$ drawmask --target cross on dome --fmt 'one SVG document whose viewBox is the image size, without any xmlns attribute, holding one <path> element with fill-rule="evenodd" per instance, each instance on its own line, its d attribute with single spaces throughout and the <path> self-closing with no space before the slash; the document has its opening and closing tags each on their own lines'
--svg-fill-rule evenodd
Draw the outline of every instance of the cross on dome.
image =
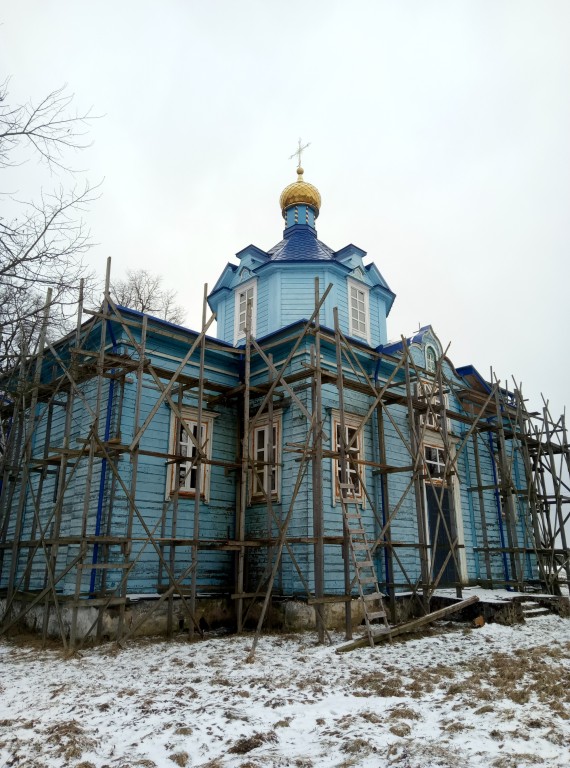
<svg viewBox="0 0 570 768">
<path fill-rule="evenodd" d="M 291 159 L 297 156 L 298 160 L 298 168 L 301 169 L 301 159 L 303 151 L 310 146 L 310 141 L 303 146 L 302 145 L 302 141 L 300 137 L 298 140 L 298 147 L 296 151 L 288 158 Z"/>
<path fill-rule="evenodd" d="M 297 171 L 297 181 L 287 186 L 283 191 L 280 198 L 280 204 L 287 226 L 304 223 L 314 229 L 314 221 L 318 217 L 321 204 L 321 197 L 317 188 L 303 180 L 304 171 L 301 165 L 302 152 L 311 145 L 308 141 L 304 146 L 300 137 L 297 150 L 288 159 L 298 158 Z M 288 216 L 287 209 L 296 209 Z"/>
</svg>

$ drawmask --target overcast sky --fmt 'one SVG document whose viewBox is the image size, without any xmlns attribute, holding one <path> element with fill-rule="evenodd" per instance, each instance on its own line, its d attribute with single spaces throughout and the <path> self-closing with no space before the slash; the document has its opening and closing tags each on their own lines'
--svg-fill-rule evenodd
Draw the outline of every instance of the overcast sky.
<svg viewBox="0 0 570 768">
<path fill-rule="evenodd" d="M 111 255 L 115 279 L 132 266 L 163 273 L 165 285 L 177 289 L 191 328 L 200 326 L 203 283 L 212 288 L 227 261 L 251 242 L 266 250 L 281 239 L 283 224 L 278 203 L 282 188 L 295 179 L 293 153 L 299 136 L 312 143 L 304 157 L 305 178 L 319 188 L 323 202 L 317 225 L 319 238 L 336 250 L 351 242 L 366 250 L 398 297 L 387 322 L 391 339 L 431 322 L 455 365 L 474 364 L 487 377 L 491 365 L 502 380 L 514 375 L 536 409 L 543 391 L 558 414 L 569 400 L 570 104 L 570 2 L 511 0 L 384 2 L 377 0 L 250 1 L 101 0 L 97 2 L 6 0 L 0 4 L 0 76 L 9 75 L 12 101 L 37 99 L 66 82 L 80 110 L 91 107 L 102 116 L 90 129 L 93 146 L 74 161 L 93 183 L 103 180 L 100 197 L 87 216 L 95 242 L 88 261 L 102 275 L 106 257 Z M 46 177 L 35 165 L 18 170 L 18 193 L 70 181 Z"/>
</svg>

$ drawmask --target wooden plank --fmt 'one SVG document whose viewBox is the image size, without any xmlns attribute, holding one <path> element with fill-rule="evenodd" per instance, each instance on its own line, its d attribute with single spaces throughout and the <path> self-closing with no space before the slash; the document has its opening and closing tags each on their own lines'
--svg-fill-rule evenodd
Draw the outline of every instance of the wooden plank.
<svg viewBox="0 0 570 768">
<path fill-rule="evenodd" d="M 334 595 L 332 596 L 325 596 L 317 598 L 307 598 L 307 605 L 324 604 L 332 604 L 350 601 L 356 598 L 351 595 Z"/>
<path fill-rule="evenodd" d="M 469 606 L 479 602 L 479 597 L 475 595 L 467 599 L 428 614 L 424 616 L 373 636 L 374 643 L 382 642 L 397 636 L 413 632 L 422 627 L 448 615 L 464 609 Z M 369 637 L 364 637 L 339 647 L 335 650 L 338 654 L 346 652 L 369 645 Z"/>
</svg>

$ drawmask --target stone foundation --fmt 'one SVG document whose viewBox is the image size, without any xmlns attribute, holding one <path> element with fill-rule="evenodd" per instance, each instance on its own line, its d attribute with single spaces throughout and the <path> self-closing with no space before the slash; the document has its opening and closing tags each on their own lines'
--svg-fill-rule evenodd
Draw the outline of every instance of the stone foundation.
<svg viewBox="0 0 570 768">
<path fill-rule="evenodd" d="M 137 597 L 129 600 L 125 608 L 124 619 L 125 632 L 136 626 L 133 636 L 163 636 L 167 633 L 168 605 L 166 601 L 158 605 L 158 598 Z M 265 617 L 264 629 L 271 631 L 299 631 L 316 629 L 315 607 L 299 600 L 275 597 Z M 522 623 L 525 619 L 521 599 L 514 596 L 509 600 L 489 602 L 482 601 L 466 608 L 459 614 L 451 614 L 448 620 L 471 621 L 482 616 L 486 621 L 508 624 Z M 119 606 L 111 606 L 105 609 L 99 619 L 99 609 L 86 600 L 79 610 L 77 620 L 77 638 L 95 641 L 97 634 L 97 621 L 100 620 L 100 636 L 103 641 L 116 640 L 119 623 Z M 208 631 L 222 628 L 235 629 L 235 602 L 226 597 L 202 597 L 197 600 L 196 619 L 201 630 Z M 409 595 L 401 595 L 395 600 L 396 624 L 401 624 L 423 615 L 419 600 Z M 322 604 L 327 630 L 345 630 L 345 602 Z M 43 625 L 43 605 L 37 605 L 29 610 L 14 629 L 41 634 Z M 570 616 L 570 603 L 567 598 L 545 596 L 525 598 L 563 616 Z M 189 631 L 190 623 L 182 599 L 174 597 L 172 631 L 176 634 Z M 18 600 L 13 603 L 10 617 L 4 616 L 6 601 L 0 599 L 0 622 L 5 625 L 22 611 L 26 603 Z M 63 599 L 60 608 L 64 634 L 68 639 L 71 633 L 72 609 Z M 247 611 L 245 626 L 248 632 L 256 628 L 262 605 L 260 600 Z M 355 598 L 351 603 L 352 627 L 356 628 L 363 623 L 364 616 L 361 601 Z M 61 630 L 52 606 L 48 626 L 48 638 L 61 639 Z M 451 604 L 455 600 L 442 596 L 434 596 L 431 601 L 431 611 Z"/>
</svg>

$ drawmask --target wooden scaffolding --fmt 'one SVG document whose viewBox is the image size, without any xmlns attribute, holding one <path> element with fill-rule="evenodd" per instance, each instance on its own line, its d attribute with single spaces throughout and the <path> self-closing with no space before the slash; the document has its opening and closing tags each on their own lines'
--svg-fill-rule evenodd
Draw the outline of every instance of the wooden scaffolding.
<svg viewBox="0 0 570 768">
<path fill-rule="evenodd" d="M 235 553 L 235 577 L 231 593 L 238 632 L 257 618 L 254 650 L 272 601 L 282 557 L 289 558 L 304 588 L 306 602 L 314 607 L 319 641 L 327 640 L 325 607 L 333 602 L 345 604 L 346 636 L 351 637 L 354 596 L 379 602 L 365 614 L 367 631 L 374 632 L 372 619 L 397 621 L 397 594 L 407 592 L 427 614 L 435 590 L 445 583 L 461 597 L 461 561 L 464 556 L 455 524 L 453 482 L 460 458 L 469 466 L 470 485 L 466 489 L 471 519 L 477 522 L 478 538 L 474 552 L 481 585 L 560 594 L 570 584 L 570 552 L 566 530 L 570 513 L 570 450 L 564 417 L 555 420 L 546 401 L 541 412 L 529 412 L 519 386 L 508 388 L 492 377 L 485 391 L 458 385 L 458 377 L 447 376 L 444 355 L 429 372 L 415 361 L 405 340 L 393 356 L 366 350 L 381 378 L 363 366 L 363 351 L 342 333 L 336 311 L 333 331 L 320 326 L 320 312 L 329 292 L 315 283 L 315 309 L 308 321 L 286 339 L 290 350 L 275 361 L 274 350 L 283 348 L 284 340 L 259 342 L 251 334 L 251 307 L 246 322 L 242 382 L 230 388 L 206 378 L 206 352 L 223 347 L 206 335 L 214 316 L 208 318 L 205 290 L 202 326 L 182 360 L 172 369 L 154 364 L 146 350 L 148 317 L 134 323 L 111 299 L 109 261 L 103 305 L 96 311 L 84 310 L 81 295 L 76 330 L 66 339 L 66 354 L 49 339 L 48 309 L 35 351 L 23 350 L 18 366 L 3 375 L 0 555 L 3 609 L 0 635 L 18 625 L 34 607 L 41 607 L 41 632 L 45 642 L 54 616 L 65 647 L 104 637 L 103 616 L 110 608 L 119 613 L 117 641 L 122 642 L 138 632 L 160 606 L 166 605 L 168 636 L 176 632 L 174 600 L 187 619 L 190 638 L 203 632 L 196 617 L 198 563 L 207 549 Z M 179 530 L 179 479 L 152 528 L 136 498 L 142 438 L 163 402 L 183 424 L 182 399 L 190 391 L 197 402 L 197 430 L 187 430 L 196 480 L 192 537 L 182 536 Z M 200 438 L 204 409 L 222 401 L 235 404 L 240 417 L 240 447 L 234 461 L 220 463 L 237 476 L 235 536 L 215 541 L 201 536 L 200 469 L 213 462 Z M 296 473 L 289 504 L 277 515 L 271 493 L 261 486 L 268 520 L 264 536 L 247 535 L 248 492 L 260 466 L 251 449 L 253 431 L 262 419 L 273 429 L 276 411 L 286 399 L 304 423 L 305 440 L 282 446 L 295 459 Z M 146 549 L 156 552 L 158 598 L 130 625 L 125 620 L 129 573 Z M 119 413 L 126 381 L 136 384 L 133 439 L 127 443 L 109 432 L 103 394 L 105 385 L 114 387 Z M 323 462 L 336 462 L 341 490 L 342 535 L 326 530 L 323 513 Z M 75 475 L 84 473 L 83 513 L 72 534 L 62 528 L 62 513 Z M 305 483 L 311 486 L 312 529 L 307 537 L 291 536 L 289 528 L 298 495 Z M 91 529 L 88 523 L 97 460 L 101 462 L 111 488 L 106 511 Z M 324 547 L 340 547 L 344 564 L 344 594 L 327 594 Z M 355 485 L 373 516 L 374 530 L 358 533 L 350 509 Z M 329 434 L 322 391 L 333 386 L 341 419 L 337 436 Z M 358 425 L 345 429 L 345 394 L 358 393 L 367 405 Z M 111 535 L 115 493 L 128 499 L 128 520 L 124 536 Z M 247 557 L 253 550 L 264 551 L 265 568 L 255 584 L 246 584 Z M 89 414 L 89 425 L 79 442 L 69 440 L 76 402 Z M 414 510 L 415 536 L 402 541 L 392 535 L 400 516 Z M 155 405 L 145 419 L 140 418 L 143 381 L 150 378 L 157 393 Z M 353 447 L 363 429 L 373 430 L 374 455 L 364 460 Z M 62 443 L 51 444 L 51 423 L 61 408 L 66 416 Z M 500 530 L 499 544 L 487 534 L 491 491 Z M 302 568 L 294 551 L 298 543 L 312 549 L 312 574 Z M 131 353 L 119 352 L 108 335 L 112 323 L 119 326 Z M 437 427 L 440 449 L 427 460 L 424 446 L 427 432 Z M 152 455 L 169 465 L 187 464 L 188 455 L 155 451 Z M 30 588 L 31 569 L 41 557 L 44 576 L 42 588 Z M 89 629 L 78 627 L 78 612 L 87 605 L 95 611 Z M 291 364 L 302 345 L 310 347 L 310 361 L 296 370 Z M 190 565 L 181 571 L 177 568 L 177 550 L 191 547 Z M 57 585 L 71 574 L 75 579 L 74 595 L 63 595 Z M 58 571 L 58 549 L 73 546 L 74 556 Z M 57 493 L 46 499 L 46 478 L 57 472 Z M 109 587 L 105 577 L 110 568 L 122 570 L 119 584 Z M 387 436 L 399 442 L 401 461 L 392 461 Z M 25 505 L 32 500 L 32 528 L 24 535 Z M 279 461 L 271 445 L 266 462 L 270 475 Z M 481 470 L 485 462 L 494 468 L 491 484 Z M 43 365 L 48 358 L 56 373 L 46 379 Z M 35 450 L 34 436 L 42 429 L 41 456 Z M 399 473 L 405 478 L 395 493 L 391 477 Z M 81 383 L 94 382 L 94 395 L 87 397 Z M 168 332 L 178 341 L 189 338 L 174 327 Z M 434 515 L 428 523 L 426 482 Z M 197 376 L 187 374 L 190 359 L 199 366 Z M 419 575 L 410 573 L 409 560 L 419 563 Z M 119 468 L 120 461 L 131 466 L 128 478 Z M 439 544 L 447 551 L 444 560 L 435 556 Z M 84 572 L 91 573 L 90 589 L 85 592 Z M 462 403 L 458 411 L 448 407 L 451 401 Z M 252 359 L 256 361 L 255 385 L 252 381 Z M 406 415 L 408 429 L 402 429 L 401 413 Z M 63 619 L 63 608 L 71 615 L 70 623 Z M 225 354 L 239 354 L 225 346 Z"/>
</svg>

